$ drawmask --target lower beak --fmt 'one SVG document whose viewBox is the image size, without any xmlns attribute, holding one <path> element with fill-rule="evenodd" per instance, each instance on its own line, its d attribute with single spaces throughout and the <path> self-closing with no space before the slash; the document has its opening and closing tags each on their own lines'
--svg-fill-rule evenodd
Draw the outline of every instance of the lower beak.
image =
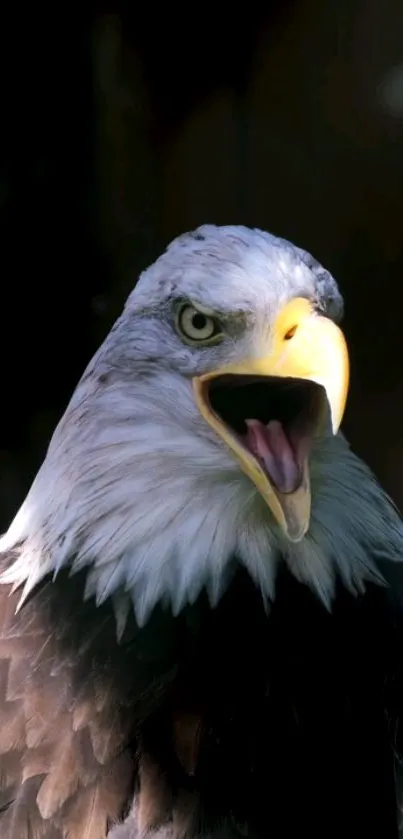
<svg viewBox="0 0 403 839">
<path fill-rule="evenodd" d="M 348 352 L 343 334 L 334 322 L 314 312 L 310 303 L 305 298 L 296 298 L 286 305 L 278 316 L 270 333 L 268 347 L 262 347 L 261 353 L 238 364 L 232 364 L 193 379 L 195 398 L 200 412 L 206 421 L 229 447 L 243 471 L 255 485 L 288 538 L 295 542 L 300 541 L 308 530 L 310 521 L 311 499 L 308 453 L 304 455 L 302 466 L 302 478 L 298 487 L 292 492 L 282 493 L 275 487 L 269 476 L 251 451 L 243 444 L 240 438 L 212 409 L 208 395 L 211 382 L 223 376 L 254 376 L 271 378 L 287 378 L 315 383 L 323 388 L 330 414 L 333 435 L 337 433 L 344 413 L 348 391 L 349 375 Z M 323 420 L 323 415 L 319 410 L 315 421 L 316 433 Z"/>
</svg>

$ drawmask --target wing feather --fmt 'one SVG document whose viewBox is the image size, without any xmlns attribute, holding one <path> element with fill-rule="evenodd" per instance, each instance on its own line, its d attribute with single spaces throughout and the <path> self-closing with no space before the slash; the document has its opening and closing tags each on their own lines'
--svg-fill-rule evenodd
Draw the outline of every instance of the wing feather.
<svg viewBox="0 0 403 839">
<path fill-rule="evenodd" d="M 66 603 L 57 615 L 57 633 L 52 590 L 48 585 L 34 595 L 16 612 L 19 594 L 3 583 L 0 589 L 0 839 L 105 839 L 110 825 L 118 822 L 129 806 L 134 774 L 134 759 L 130 750 L 132 710 L 125 696 L 124 707 L 119 701 L 119 694 L 109 676 L 110 670 L 106 667 L 100 676 L 95 677 L 99 663 L 86 642 L 82 629 L 75 628 L 77 603 Z M 110 631 L 108 638 L 109 656 L 113 658 L 115 637 Z M 98 627 L 87 635 L 95 639 L 104 629 Z M 81 635 L 81 644 L 69 644 L 75 633 Z"/>
</svg>

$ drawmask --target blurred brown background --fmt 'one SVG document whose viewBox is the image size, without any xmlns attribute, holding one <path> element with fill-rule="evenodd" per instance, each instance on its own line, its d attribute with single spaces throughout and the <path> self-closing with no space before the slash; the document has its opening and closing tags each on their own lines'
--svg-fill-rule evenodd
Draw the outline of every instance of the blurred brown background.
<svg viewBox="0 0 403 839">
<path fill-rule="evenodd" d="M 135 4 L 92 7 L 92 14 L 15 14 L 15 20 L 3 18 L 0 33 L 1 88 L 0 183 L 2 324 L 0 334 L 2 373 L 0 443 L 0 524 L 4 528 L 25 493 L 44 454 L 51 433 L 87 361 L 112 324 L 138 274 L 175 235 L 202 222 L 239 223 L 263 227 L 308 249 L 336 275 L 346 299 L 345 327 L 352 355 L 352 389 L 345 429 L 356 451 L 365 456 L 396 500 L 403 508 L 403 375 L 403 228 L 403 0 L 273 0 L 262 5 L 251 2 L 219 16 L 220 6 L 184 7 L 187 13 L 154 6 L 136 12 Z"/>
</svg>

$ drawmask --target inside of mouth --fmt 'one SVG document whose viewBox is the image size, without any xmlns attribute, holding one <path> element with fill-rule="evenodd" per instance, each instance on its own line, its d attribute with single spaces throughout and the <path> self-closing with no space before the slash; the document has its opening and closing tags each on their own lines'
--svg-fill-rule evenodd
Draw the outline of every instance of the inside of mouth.
<svg viewBox="0 0 403 839">
<path fill-rule="evenodd" d="M 208 384 L 208 399 L 211 408 L 218 417 L 234 434 L 244 447 L 253 455 L 267 475 L 273 487 L 279 492 L 285 494 L 297 491 L 303 479 L 303 468 L 309 453 L 312 441 L 324 411 L 326 400 L 324 389 L 313 382 L 289 378 L 250 377 L 239 375 L 228 375 L 211 380 Z"/>
</svg>

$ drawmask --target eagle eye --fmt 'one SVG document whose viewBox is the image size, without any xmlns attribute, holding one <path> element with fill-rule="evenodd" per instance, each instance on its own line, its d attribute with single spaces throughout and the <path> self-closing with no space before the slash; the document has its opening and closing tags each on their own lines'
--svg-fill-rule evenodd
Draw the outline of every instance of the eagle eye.
<svg viewBox="0 0 403 839">
<path fill-rule="evenodd" d="M 200 307 L 190 303 L 183 303 L 179 307 L 176 313 L 175 323 L 178 334 L 186 343 L 193 345 L 210 345 L 221 340 L 223 336 L 222 327 L 218 319 Z"/>
</svg>

